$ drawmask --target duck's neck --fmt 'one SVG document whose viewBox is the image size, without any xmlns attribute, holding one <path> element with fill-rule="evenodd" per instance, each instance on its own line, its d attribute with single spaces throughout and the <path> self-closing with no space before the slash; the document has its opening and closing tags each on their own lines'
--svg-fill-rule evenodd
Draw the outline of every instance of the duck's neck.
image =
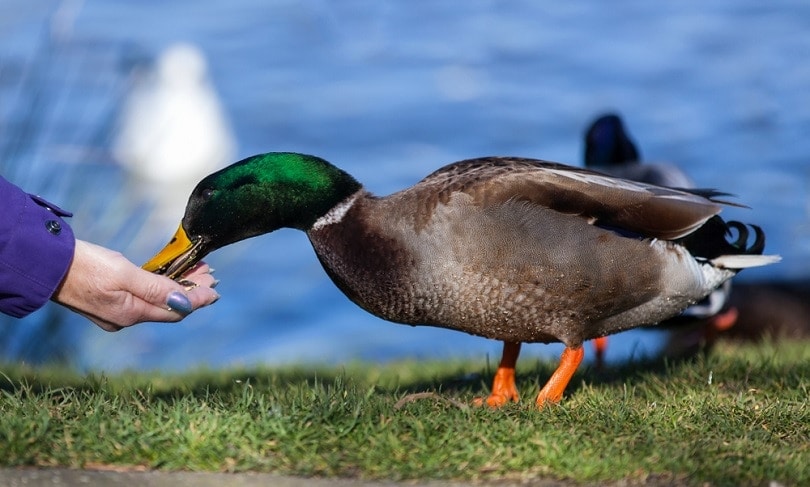
<svg viewBox="0 0 810 487">
<path fill-rule="evenodd" d="M 327 213 L 320 217 L 314 222 L 309 230 L 309 232 L 318 230 L 327 226 L 341 222 L 351 207 L 352 207 L 363 192 L 362 190 L 358 190 L 331 208 Z"/>
<path fill-rule="evenodd" d="M 309 231 L 314 225 L 321 225 L 339 218 L 353 202 L 356 195 L 362 192 L 362 185 L 354 179 L 351 175 L 323 160 L 315 158 L 308 158 L 305 162 L 314 166 L 305 169 L 308 173 L 306 184 L 292 185 L 292 190 L 287 194 L 289 208 L 294 208 L 295 218 L 290 219 L 288 226 L 302 230 Z"/>
</svg>

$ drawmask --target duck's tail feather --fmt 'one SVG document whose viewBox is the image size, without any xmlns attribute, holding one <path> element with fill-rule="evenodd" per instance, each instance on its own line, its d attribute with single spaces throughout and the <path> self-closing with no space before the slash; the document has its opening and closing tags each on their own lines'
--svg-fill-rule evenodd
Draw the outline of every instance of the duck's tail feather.
<svg viewBox="0 0 810 487">
<path fill-rule="evenodd" d="M 712 262 L 715 266 L 731 269 L 738 269 L 765 265 L 779 261 L 779 256 L 763 256 L 765 245 L 765 234 L 759 226 L 751 224 L 747 225 L 737 221 L 725 222 L 720 216 L 713 216 L 698 229 L 678 241 L 683 246 L 694 256 L 699 259 Z M 752 229 L 754 234 L 753 242 L 749 243 Z"/>
<path fill-rule="evenodd" d="M 760 255 L 738 254 L 736 255 L 725 255 L 709 260 L 713 265 L 720 268 L 736 270 L 753 267 L 757 267 L 772 264 L 781 261 L 781 256 L 777 255 Z"/>
<path fill-rule="evenodd" d="M 719 199 L 725 197 L 734 197 L 735 195 L 731 193 L 722 192 L 712 188 L 672 188 L 682 191 L 701 196 L 713 202 L 729 206 L 748 209 L 751 209 L 746 205 L 725 199 Z"/>
</svg>

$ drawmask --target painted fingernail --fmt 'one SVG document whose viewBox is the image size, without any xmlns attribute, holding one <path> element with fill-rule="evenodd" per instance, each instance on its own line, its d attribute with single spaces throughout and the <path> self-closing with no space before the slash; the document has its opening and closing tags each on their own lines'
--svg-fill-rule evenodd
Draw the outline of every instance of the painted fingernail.
<svg viewBox="0 0 810 487">
<path fill-rule="evenodd" d="M 213 274 L 215 271 L 216 270 L 212 267 L 209 267 L 208 273 L 211 274 Z"/>
<path fill-rule="evenodd" d="M 214 280 L 210 287 L 213 289 L 214 288 L 220 283 L 220 280 Z"/>
<path fill-rule="evenodd" d="M 178 291 L 174 291 L 169 294 L 166 302 L 167 306 L 172 310 L 177 312 L 185 316 L 189 314 L 193 311 L 192 305 L 188 297 L 182 293 Z"/>
</svg>

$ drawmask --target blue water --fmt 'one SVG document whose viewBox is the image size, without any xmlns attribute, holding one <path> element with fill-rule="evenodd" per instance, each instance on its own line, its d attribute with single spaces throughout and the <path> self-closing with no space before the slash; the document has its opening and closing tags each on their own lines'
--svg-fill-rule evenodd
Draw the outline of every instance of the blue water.
<svg viewBox="0 0 810 487">
<path fill-rule="evenodd" d="M 15 82 L 32 62 L 46 58 L 38 111 L 47 109 L 52 118 L 32 124 L 37 135 L 18 160 L 31 167 L 10 177 L 31 190 L 59 197 L 59 184 L 39 187 L 44 173 L 78 174 L 108 149 L 107 130 L 120 97 L 120 57 L 148 59 L 174 40 L 197 43 L 208 57 L 212 80 L 231 119 L 239 146 L 239 158 L 259 152 L 289 150 L 317 154 L 346 169 L 379 195 L 410 185 L 439 166 L 459 159 L 487 155 L 520 155 L 580 164 L 582 131 L 591 118 L 607 108 L 621 111 L 647 159 L 668 159 L 682 166 L 701 186 L 728 190 L 753 209 L 728 209 L 725 215 L 761 224 L 769 235 L 768 251 L 784 256 L 783 264 L 741 273 L 739 280 L 807 278 L 810 273 L 810 5 L 806 2 L 745 0 L 661 2 L 464 2 L 278 1 L 75 2 L 7 0 L 0 6 L 0 126 L 14 127 L 24 112 L 12 109 L 22 90 Z M 392 325 L 370 316 L 349 302 L 324 275 L 303 233 L 284 230 L 219 251 L 206 259 L 217 269 L 222 300 L 176 325 L 146 324 L 115 334 L 107 334 L 73 316 L 67 328 L 78 341 L 72 357 L 77 365 L 89 369 L 164 368 L 303 361 L 390 360 L 404 357 L 499 356 L 499 343 L 450 331 Z M 119 197 L 104 190 L 106 182 L 120 179 L 115 167 L 95 165 L 85 198 L 73 203 L 75 229 L 87 229 L 82 237 L 116 246 L 138 263 L 160 247 L 170 234 L 151 235 L 138 247 L 119 243 L 128 231 L 106 226 L 111 217 L 86 201 L 105 201 Z M 632 332 L 612 341 L 609 359 L 654 352 L 660 336 L 649 332 Z M 45 311 L 5 326 L 35 331 Z M 558 354 L 559 346 L 525 346 L 525 354 Z M 7 146 L 14 130 L 0 131 L 0 141 Z"/>
</svg>

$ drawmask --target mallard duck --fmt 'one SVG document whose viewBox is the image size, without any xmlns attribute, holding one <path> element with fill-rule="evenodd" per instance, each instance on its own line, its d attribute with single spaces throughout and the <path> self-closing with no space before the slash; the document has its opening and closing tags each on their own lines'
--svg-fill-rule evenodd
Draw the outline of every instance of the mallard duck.
<svg viewBox="0 0 810 487">
<path fill-rule="evenodd" d="M 675 164 L 660 162 L 642 162 L 642 158 L 636 144 L 632 139 L 621 117 L 614 113 L 606 113 L 594 119 L 587 129 L 584 138 L 584 163 L 585 167 L 617 177 L 655 185 L 674 188 L 691 189 L 695 187 L 694 182 Z M 686 309 L 682 314 L 663 325 L 691 325 L 699 321 L 709 335 L 728 329 L 735 324 L 738 314 L 737 309 L 728 305 L 732 281 L 728 280 L 702 300 Z M 594 340 L 597 367 L 602 365 L 607 347 L 607 337 L 601 337 Z"/>
<path fill-rule="evenodd" d="M 588 170 L 525 158 L 489 157 L 456 162 L 434 172 L 414 186 L 384 197 L 373 196 L 347 173 L 319 157 L 294 153 L 268 153 L 244 159 L 203 179 L 192 192 L 182 221 L 172 241 L 143 267 L 175 279 L 207 253 L 234 242 L 289 226 L 305 232 L 329 278 L 355 303 L 372 314 L 396 323 L 444 327 L 504 342 L 504 351 L 487 404 L 495 407 L 518 399 L 514 371 L 522 342 L 561 342 L 565 345 L 560 364 L 536 399 L 537 406 L 558 401 L 582 359 L 583 341 L 669 318 L 702 298 L 742 268 L 770 264 L 779 258 L 762 255 L 765 235 L 753 224 L 754 243 L 725 241 L 728 228 L 746 229 L 741 222 L 725 222 L 717 215 L 723 206 L 716 193 L 695 194 L 605 176 Z"/>
</svg>

